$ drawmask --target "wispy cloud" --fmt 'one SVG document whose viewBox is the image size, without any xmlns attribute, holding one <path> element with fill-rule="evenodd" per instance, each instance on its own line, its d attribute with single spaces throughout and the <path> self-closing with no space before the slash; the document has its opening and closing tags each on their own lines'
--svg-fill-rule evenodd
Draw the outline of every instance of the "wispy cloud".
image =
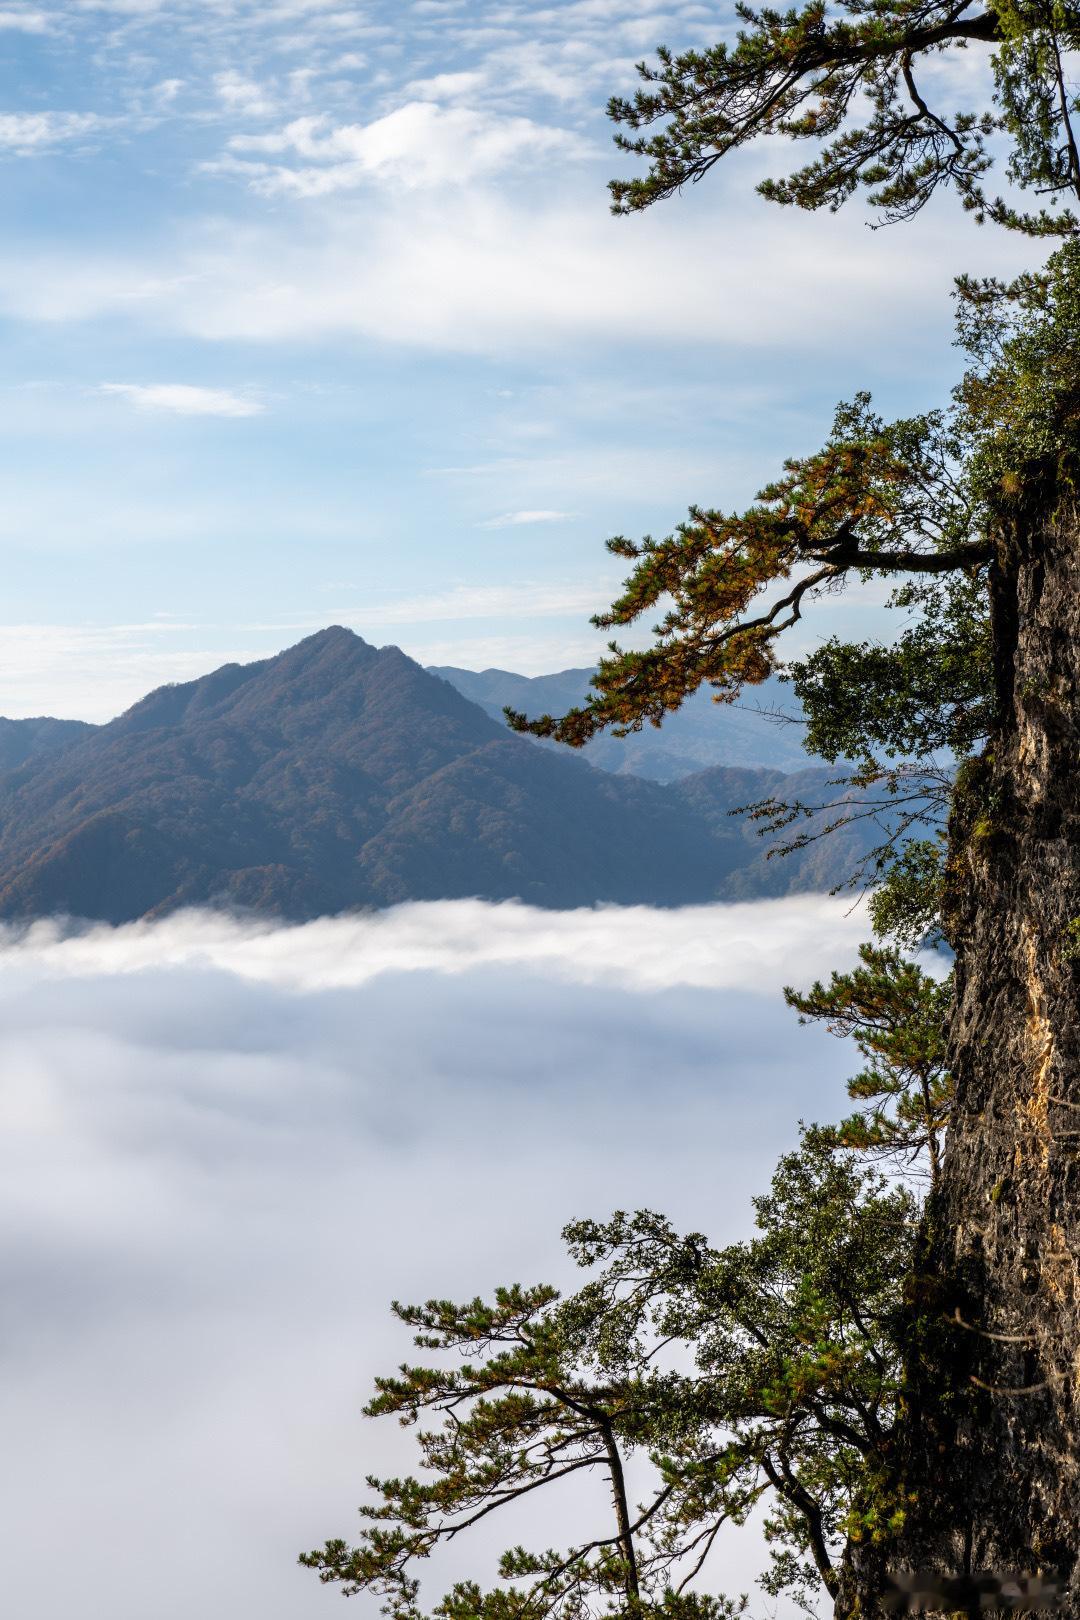
<svg viewBox="0 0 1080 1620">
<path fill-rule="evenodd" d="M 108 721 L 150 690 L 167 682 L 193 679 L 228 661 L 245 662 L 266 654 L 265 641 L 255 638 L 244 644 L 242 631 L 231 641 L 213 641 L 199 624 L 161 618 L 141 623 L 92 625 L 36 623 L 10 623 L 0 626 L 0 712 L 11 719 L 44 714 L 99 722 Z"/>
<path fill-rule="evenodd" d="M 31 34 L 45 34 L 51 31 L 52 24 L 48 16 L 43 11 L 26 9 L 2 8 L 0 12 L 0 31 L 16 31 Z"/>
<path fill-rule="evenodd" d="M 527 509 L 504 513 L 481 522 L 478 526 L 487 529 L 492 529 L 558 522 L 570 519 L 574 514 L 560 510 Z"/>
<path fill-rule="evenodd" d="M 0 113 L 0 151 L 17 156 L 34 155 L 101 130 L 112 121 L 96 114 L 87 113 L 46 111 L 48 112 L 16 112 Z"/>
<path fill-rule="evenodd" d="M 409 188 L 464 184 L 524 161 L 535 163 L 556 154 L 565 158 L 585 155 L 591 148 L 582 137 L 571 131 L 538 123 L 526 117 L 505 117 L 465 107 L 444 107 L 429 101 L 410 101 L 369 124 L 334 125 L 324 114 L 296 118 L 276 132 L 262 135 L 235 135 L 229 142 L 230 156 L 203 166 L 210 171 L 246 177 L 254 190 L 266 195 L 284 193 L 311 198 L 352 189 L 368 181 L 384 181 Z M 293 159 L 292 163 L 263 161 L 270 156 Z M 234 156 L 254 153 L 255 159 Z"/>
<path fill-rule="evenodd" d="M 276 109 L 276 102 L 259 84 L 234 69 L 216 73 L 214 81 L 215 90 L 219 100 L 228 111 L 247 117 L 271 116 Z"/>
<path fill-rule="evenodd" d="M 444 72 L 426 78 L 409 81 L 405 88 L 406 94 L 420 99 L 440 102 L 473 96 L 485 86 L 487 79 L 486 72 L 474 70 L 464 70 L 456 72 Z"/>
<path fill-rule="evenodd" d="M 606 588 L 603 584 L 562 583 L 551 580 L 486 586 L 462 585 L 443 591 L 401 598 L 387 603 L 366 605 L 348 616 L 356 623 L 373 625 L 404 624 L 503 617 L 526 618 L 579 615 L 594 611 Z"/>
<path fill-rule="evenodd" d="M 229 418 L 245 418 L 263 414 L 266 406 L 259 400 L 227 390 L 184 384 L 160 384 L 146 385 L 123 383 L 104 383 L 99 390 L 102 394 L 125 398 L 141 410 L 170 413 L 183 416 L 209 416 Z"/>
<path fill-rule="evenodd" d="M 303 220 L 209 221 L 180 235 L 168 256 L 149 247 L 132 258 L 89 253 L 78 264 L 25 252 L 0 254 L 0 308 L 23 317 L 72 320 L 122 312 L 207 339 L 297 344 L 348 332 L 413 348 L 516 356 L 633 343 L 638 354 L 670 345 L 750 347 L 771 361 L 780 352 L 790 377 L 794 356 L 827 354 L 836 372 L 860 364 L 886 310 L 889 330 L 916 332 L 922 345 L 893 346 L 911 370 L 949 333 L 949 309 L 938 295 L 952 265 L 964 262 L 956 236 L 935 216 L 911 225 L 900 256 L 894 236 L 866 231 L 858 218 L 784 217 L 755 202 L 732 204 L 726 213 L 694 211 L 617 221 L 579 193 L 530 201 L 482 186 L 449 195 L 436 185 L 416 185 L 386 192 L 359 208 L 330 198 Z M 983 263 L 988 273 L 1011 275 L 1028 263 L 1031 251 L 1004 238 L 988 238 Z M 290 187 L 334 188 L 356 179 L 350 162 L 300 166 Z M 418 175 L 440 173 L 454 160 L 451 147 L 415 155 Z M 261 177 L 278 188 L 272 168 Z"/>
</svg>

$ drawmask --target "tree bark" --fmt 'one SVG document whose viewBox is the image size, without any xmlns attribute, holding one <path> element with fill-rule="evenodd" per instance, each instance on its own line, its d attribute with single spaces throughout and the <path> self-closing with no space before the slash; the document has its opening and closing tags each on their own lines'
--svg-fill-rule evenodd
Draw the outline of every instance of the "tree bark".
<svg viewBox="0 0 1080 1620">
<path fill-rule="evenodd" d="M 639 1598 L 640 1592 L 635 1544 L 632 1530 L 621 1455 L 610 1422 L 602 1419 L 599 1426 L 608 1458 L 613 1501 L 618 1529 L 619 1544 L 625 1566 L 625 1590 L 628 1601 L 633 1602 Z"/>
<path fill-rule="evenodd" d="M 944 921 L 956 955 L 956 994 L 949 1041 L 957 1096 L 938 1188 L 930 1195 L 909 1295 L 911 1318 L 905 1401 L 893 1456 L 879 1483 L 885 1508 L 903 1512 L 903 1526 L 888 1539 L 854 1546 L 845 1574 L 837 1613 L 875 1615 L 886 1569 L 960 1575 L 986 1571 L 1064 1574 L 1070 1585 L 1060 1613 L 1080 1620 L 1080 925 L 1080 805 L 1080 508 L 1050 480 L 1000 532 L 991 585 L 1000 722 L 981 759 L 960 775 L 951 818 Z"/>
</svg>

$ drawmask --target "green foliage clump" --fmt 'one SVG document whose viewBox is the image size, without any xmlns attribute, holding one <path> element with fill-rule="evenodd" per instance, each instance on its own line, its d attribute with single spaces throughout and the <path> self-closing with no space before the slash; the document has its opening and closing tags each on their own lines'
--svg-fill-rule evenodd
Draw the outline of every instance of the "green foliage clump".
<svg viewBox="0 0 1080 1620">
<path fill-rule="evenodd" d="M 855 756 L 872 765 L 881 755 L 888 759 L 963 758 L 975 750 L 993 724 L 993 677 L 985 582 L 982 569 L 948 576 L 931 584 L 910 580 L 893 592 L 889 606 L 905 611 L 909 621 L 890 645 L 874 642 L 846 643 L 833 636 L 804 658 L 792 661 L 788 674 L 807 717 L 806 749 L 829 760 Z"/>
<path fill-rule="evenodd" d="M 1012 282 L 961 280 L 958 300 L 960 340 L 975 362 L 957 392 L 960 427 L 972 445 L 969 475 L 974 495 L 996 513 L 1006 514 L 1022 505 L 1033 489 L 1040 493 L 1050 479 L 1069 488 L 1075 484 L 1077 449 L 1080 437 L 1080 241 L 1070 241 L 1052 254 L 1043 270 Z"/>
<path fill-rule="evenodd" d="M 913 838 L 906 840 L 885 869 L 879 885 L 869 897 L 868 910 L 875 935 L 892 939 L 905 948 L 915 950 L 922 946 L 940 943 L 942 935 L 942 911 L 945 869 L 945 847 L 941 833 L 934 839 Z"/>
<path fill-rule="evenodd" d="M 932 1183 L 938 1180 L 943 1142 L 953 1098 L 953 1083 L 947 1069 L 945 1031 L 952 990 L 952 976 L 936 980 L 894 948 L 864 943 L 860 948 L 860 966 L 848 973 L 834 972 L 827 986 L 817 981 L 808 992 L 785 989 L 786 1001 L 799 1012 L 801 1022 L 822 1022 L 835 1034 L 851 1037 L 867 1065 L 848 1082 L 849 1097 L 864 1106 L 837 1127 L 817 1128 L 817 1138 L 829 1147 L 842 1147 L 898 1161 L 909 1169 L 925 1158 Z"/>
</svg>

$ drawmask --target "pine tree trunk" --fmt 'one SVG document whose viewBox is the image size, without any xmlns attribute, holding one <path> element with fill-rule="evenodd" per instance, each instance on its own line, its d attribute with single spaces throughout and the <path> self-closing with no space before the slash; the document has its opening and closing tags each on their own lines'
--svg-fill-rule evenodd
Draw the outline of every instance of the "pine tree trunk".
<svg viewBox="0 0 1080 1620">
<path fill-rule="evenodd" d="M 956 953 L 956 999 L 951 1029 L 951 1061 L 958 1093 L 939 1194 L 929 1207 L 911 1293 L 915 1328 L 908 1370 L 909 1395 L 886 1495 L 906 1516 L 897 1540 L 855 1550 L 837 1611 L 875 1613 L 884 1568 L 957 1575 L 985 1570 L 1064 1573 L 1071 1583 L 1062 1613 L 1080 1620 L 1080 925 L 1080 813 L 1080 517 L 1074 497 L 1045 492 L 1004 528 L 991 586 L 1001 721 L 982 758 L 958 783 L 951 823 L 945 922 Z"/>
</svg>

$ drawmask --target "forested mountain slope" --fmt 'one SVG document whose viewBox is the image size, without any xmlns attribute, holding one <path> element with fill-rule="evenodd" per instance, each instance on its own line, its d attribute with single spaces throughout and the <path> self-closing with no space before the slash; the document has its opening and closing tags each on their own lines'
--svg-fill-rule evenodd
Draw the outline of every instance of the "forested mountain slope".
<svg viewBox="0 0 1080 1620">
<path fill-rule="evenodd" d="M 454 688 L 392 647 L 378 649 L 336 626 L 258 664 L 226 666 L 197 681 L 158 689 L 108 725 L 80 730 L 51 752 L 26 750 L 17 764 L 0 772 L 0 917 L 19 918 L 62 913 L 120 921 L 192 904 L 231 904 L 293 919 L 408 900 L 480 896 L 562 908 L 603 902 L 675 904 L 830 886 L 847 875 L 849 854 L 830 841 L 784 861 L 764 862 L 762 845 L 727 810 L 785 786 L 781 773 L 714 769 L 672 787 L 597 770 L 567 750 L 546 750 L 515 736 Z M 802 772 L 801 787 L 822 794 L 828 771 Z"/>
<path fill-rule="evenodd" d="M 0 770 L 10 769 L 29 759 L 56 753 L 87 736 L 97 728 L 85 722 L 44 717 L 15 720 L 0 717 Z"/>
</svg>

